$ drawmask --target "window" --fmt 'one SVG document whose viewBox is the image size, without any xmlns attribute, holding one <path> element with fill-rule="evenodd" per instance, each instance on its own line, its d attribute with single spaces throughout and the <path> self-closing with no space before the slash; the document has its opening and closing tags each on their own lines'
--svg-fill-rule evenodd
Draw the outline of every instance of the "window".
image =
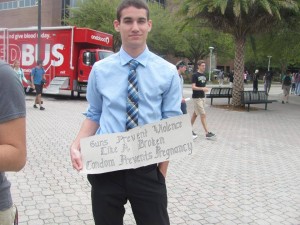
<svg viewBox="0 0 300 225">
<path fill-rule="evenodd" d="M 26 7 L 30 6 L 31 0 L 25 0 L 25 7 Z"/>
<path fill-rule="evenodd" d="M 25 0 L 20 0 L 19 3 L 19 7 L 24 7 L 25 6 L 24 1 Z"/>
<path fill-rule="evenodd" d="M 17 0 L 15 1 L 9 1 L 0 3 L 0 10 L 16 9 L 17 8 L 32 7 L 37 6 L 37 0 Z"/>
<path fill-rule="evenodd" d="M 99 59 L 103 59 L 113 54 L 113 52 L 99 52 Z"/>
</svg>

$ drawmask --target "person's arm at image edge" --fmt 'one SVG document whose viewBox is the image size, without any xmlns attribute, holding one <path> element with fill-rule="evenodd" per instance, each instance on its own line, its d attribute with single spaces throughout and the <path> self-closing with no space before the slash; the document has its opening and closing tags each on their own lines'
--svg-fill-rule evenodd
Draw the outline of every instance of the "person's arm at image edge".
<svg viewBox="0 0 300 225">
<path fill-rule="evenodd" d="M 26 136 L 25 132 L 26 128 L 26 124 L 25 117 L 21 117 L 23 118 L 19 118 L 0 123 L 0 171 L 19 171 L 25 166 L 26 162 L 26 157 L 27 153 L 26 146 Z"/>
</svg>

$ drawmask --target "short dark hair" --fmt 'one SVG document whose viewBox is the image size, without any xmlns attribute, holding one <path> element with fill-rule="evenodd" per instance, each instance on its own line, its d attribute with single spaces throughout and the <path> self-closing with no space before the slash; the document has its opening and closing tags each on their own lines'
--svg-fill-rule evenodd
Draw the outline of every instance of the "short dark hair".
<svg viewBox="0 0 300 225">
<path fill-rule="evenodd" d="M 37 65 L 43 64 L 43 60 L 39 59 L 38 61 L 37 59 Z"/>
<path fill-rule="evenodd" d="M 176 65 L 177 70 L 181 67 L 182 67 L 186 66 L 185 62 L 181 60 L 177 62 Z"/>
<path fill-rule="evenodd" d="M 120 23 L 121 15 L 122 10 L 131 6 L 132 6 L 138 9 L 145 9 L 147 13 L 147 20 L 149 20 L 149 9 L 147 3 L 146 4 L 145 0 L 123 0 L 120 4 L 117 9 L 117 19 Z"/>
<path fill-rule="evenodd" d="M 207 63 L 203 60 L 198 60 L 197 63 L 198 66 L 204 63 L 205 64 Z"/>
</svg>

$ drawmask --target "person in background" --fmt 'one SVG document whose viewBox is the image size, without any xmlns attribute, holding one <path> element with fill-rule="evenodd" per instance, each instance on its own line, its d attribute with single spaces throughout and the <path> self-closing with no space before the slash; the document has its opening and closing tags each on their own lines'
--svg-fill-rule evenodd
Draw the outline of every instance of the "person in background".
<svg viewBox="0 0 300 225">
<path fill-rule="evenodd" d="M 288 74 L 283 77 L 282 82 L 282 87 L 283 93 L 282 104 L 288 103 L 289 97 L 291 86 L 291 77 L 289 72 Z"/>
<path fill-rule="evenodd" d="M 293 73 L 291 79 L 292 83 L 291 90 L 291 94 L 294 94 L 295 92 L 296 82 L 295 84 L 296 73 Z"/>
<path fill-rule="evenodd" d="M 176 63 L 176 66 L 178 73 L 181 83 L 182 100 L 181 103 L 181 110 L 183 114 L 187 114 L 187 107 L 185 99 L 183 95 L 183 89 L 184 81 L 183 74 L 184 74 L 186 70 L 186 66 L 184 62 L 185 61 L 180 61 Z"/>
<path fill-rule="evenodd" d="M 233 70 L 229 73 L 228 77 L 229 75 L 229 84 L 231 88 L 233 85 L 234 74 L 234 70 Z"/>
<path fill-rule="evenodd" d="M 258 83 L 259 75 L 259 71 L 260 70 L 256 69 L 254 74 L 253 75 L 253 89 L 254 93 L 256 91 L 258 91 Z"/>
<path fill-rule="evenodd" d="M 43 85 L 43 81 L 46 80 L 45 73 L 45 71 L 43 67 L 43 62 L 42 60 L 38 60 L 37 62 L 37 66 L 31 70 L 31 80 L 32 88 L 36 90 L 36 94 L 35 103 L 33 106 L 34 108 L 38 108 L 37 105 L 38 103 L 40 110 L 45 110 L 45 108 L 41 105 L 43 104 L 42 97 Z"/>
<path fill-rule="evenodd" d="M 19 60 L 15 60 L 13 63 L 13 66 L 12 66 L 15 72 L 16 72 L 21 83 L 24 81 L 25 83 L 30 84 L 30 83 L 26 78 L 22 69 L 21 67 L 20 69 L 20 62 Z"/>
<path fill-rule="evenodd" d="M 5 175 L 5 171 L 19 171 L 25 166 L 26 160 L 26 127 L 25 118 L 26 114 L 25 105 L 25 95 L 22 84 L 20 82 L 19 78 L 10 65 L 0 60 L 0 225 L 12 225 L 16 217 L 16 208 L 13 204 L 12 198 L 10 190 L 11 184 Z"/>
<path fill-rule="evenodd" d="M 205 93 L 209 90 L 206 86 L 206 79 L 207 81 L 205 74 L 204 75 L 206 65 L 204 60 L 199 60 L 197 63 L 198 68 L 197 72 L 193 74 L 192 81 L 192 88 L 193 92 L 192 96 L 194 103 L 194 111 L 191 120 L 192 127 L 198 115 L 200 115 L 200 117 L 201 123 L 205 131 L 205 136 L 207 139 L 214 138 L 216 135 L 213 133 L 208 131 L 207 123 L 206 120 L 205 103 L 206 99 L 205 97 Z"/>
<path fill-rule="evenodd" d="M 218 79 L 219 87 L 223 86 L 224 80 L 224 71 L 222 70 L 220 70 L 218 74 Z"/>
<path fill-rule="evenodd" d="M 181 110 L 183 114 L 187 114 L 187 106 L 186 101 L 183 95 L 183 91 L 184 79 L 182 75 L 184 74 L 186 70 L 186 66 L 184 62 L 181 60 L 176 63 L 176 66 L 181 82 L 182 99 L 181 104 Z M 196 133 L 192 132 L 193 139 L 196 139 L 198 137 Z"/>
<path fill-rule="evenodd" d="M 245 71 L 244 74 L 244 83 L 247 84 L 248 82 L 247 83 L 248 75 L 248 71 Z"/>
<path fill-rule="evenodd" d="M 300 70 L 297 74 L 296 72 L 295 79 L 295 88 L 294 95 L 300 95 Z"/>
<path fill-rule="evenodd" d="M 271 86 L 273 76 L 273 72 L 271 68 L 270 69 L 270 70 L 266 72 L 266 73 L 263 80 L 264 80 L 264 90 L 268 96 L 269 94 L 269 93 Z"/>
<path fill-rule="evenodd" d="M 79 171 L 83 169 L 80 144 L 80 140 L 85 137 L 127 131 L 134 127 L 156 122 L 171 117 L 182 115 L 180 108 L 182 97 L 179 77 L 175 66 L 149 51 L 146 42 L 148 34 L 152 27 L 152 22 L 149 18 L 149 8 L 144 0 L 122 0 L 117 9 L 117 18 L 113 23 L 116 31 L 120 33 L 122 44 L 120 51 L 94 64 L 89 77 L 86 96 L 89 104 L 83 124 L 76 138 L 69 149 L 73 168 Z M 122 225 L 125 212 L 124 204 L 129 200 L 137 225 L 170 225 L 167 207 L 167 192 L 165 180 L 167 175 L 168 161 L 146 166 L 135 169 L 128 169 L 99 174 L 89 174 L 88 179 L 91 185 L 92 206 L 95 225 Z"/>
</svg>

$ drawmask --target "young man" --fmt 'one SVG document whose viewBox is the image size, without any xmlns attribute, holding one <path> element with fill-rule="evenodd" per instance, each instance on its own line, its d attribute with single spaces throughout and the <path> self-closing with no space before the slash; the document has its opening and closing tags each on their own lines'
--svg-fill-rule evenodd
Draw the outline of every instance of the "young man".
<svg viewBox="0 0 300 225">
<path fill-rule="evenodd" d="M 11 185 L 5 175 L 5 171 L 19 171 L 24 167 L 26 160 L 26 136 L 25 132 L 26 128 L 25 121 L 26 112 L 25 107 L 25 96 L 23 86 L 19 80 L 16 73 L 14 71 L 8 64 L 0 60 L 0 225 L 12 225 L 15 218 L 15 208 L 13 205 L 10 190 Z"/>
<path fill-rule="evenodd" d="M 256 69 L 254 74 L 253 75 L 253 90 L 254 92 L 258 91 L 258 83 L 259 75 L 259 71 L 260 70 Z"/>
<path fill-rule="evenodd" d="M 283 93 L 282 104 L 288 103 L 290 91 L 292 82 L 291 80 L 290 71 L 288 74 L 283 77 L 282 82 L 282 87 Z"/>
<path fill-rule="evenodd" d="M 200 114 L 200 118 L 201 122 L 206 134 L 206 138 L 211 138 L 215 137 L 215 133 L 214 135 L 213 133 L 208 131 L 206 119 L 206 115 L 204 107 L 205 107 L 205 93 L 209 90 L 206 86 L 206 77 L 204 73 L 205 71 L 205 61 L 201 60 L 200 59 L 197 63 L 198 68 L 197 72 L 193 74 L 192 81 L 192 88 L 193 92 L 192 96 L 194 103 L 194 112 L 191 119 L 191 124 L 193 125 L 198 115 L 199 116 Z"/>
<path fill-rule="evenodd" d="M 271 86 L 273 76 L 273 72 L 271 68 L 270 69 L 270 70 L 266 72 L 266 73 L 263 79 L 264 81 L 264 90 L 268 96 L 269 94 L 269 93 Z"/>
<path fill-rule="evenodd" d="M 183 89 L 184 81 L 183 74 L 184 74 L 186 70 L 186 66 L 184 62 L 181 60 L 175 64 L 177 65 L 176 66 L 178 73 L 181 83 L 182 100 L 181 103 L 181 110 L 183 114 L 187 114 L 187 106 L 185 100 L 185 98 L 183 96 Z"/>
<path fill-rule="evenodd" d="M 128 122 L 129 106 L 132 102 L 128 100 L 130 93 L 128 89 L 131 87 L 128 83 L 134 69 L 129 72 L 129 64 L 138 63 L 136 70 L 138 92 L 135 97 L 138 97 L 138 125 L 143 125 L 171 117 L 181 115 L 180 105 L 182 97 L 180 90 L 180 82 L 176 67 L 149 51 L 146 42 L 148 33 L 152 27 L 152 22 L 149 18 L 149 9 L 144 0 L 123 0 L 117 9 L 117 18 L 114 22 L 114 29 L 121 34 L 122 46 L 119 52 L 94 64 L 89 78 L 87 90 L 87 98 L 89 105 L 84 123 L 70 149 L 70 153 L 73 166 L 78 171 L 82 169 L 82 161 L 80 147 L 80 139 L 89 136 L 110 133 L 123 132 L 129 129 L 128 125 L 134 124 Z M 170 225 L 167 210 L 167 194 L 165 180 L 167 172 L 168 162 L 161 163 L 134 169 L 123 170 L 99 174 L 87 175 L 92 188 L 91 190 L 93 214 L 96 225 L 122 225 L 125 211 L 124 206 L 129 199 L 137 225 Z"/>
<path fill-rule="evenodd" d="M 40 110 L 44 110 L 46 109 L 42 106 L 43 102 L 41 99 L 42 94 L 43 86 L 44 85 L 43 80 L 46 80 L 45 73 L 45 71 L 43 67 L 43 62 L 42 60 L 38 60 L 37 62 L 37 66 L 31 70 L 31 80 L 32 88 L 36 90 L 36 94 L 35 103 L 33 106 L 34 108 L 38 108 L 36 104 L 38 104 L 40 108 Z"/>
</svg>

